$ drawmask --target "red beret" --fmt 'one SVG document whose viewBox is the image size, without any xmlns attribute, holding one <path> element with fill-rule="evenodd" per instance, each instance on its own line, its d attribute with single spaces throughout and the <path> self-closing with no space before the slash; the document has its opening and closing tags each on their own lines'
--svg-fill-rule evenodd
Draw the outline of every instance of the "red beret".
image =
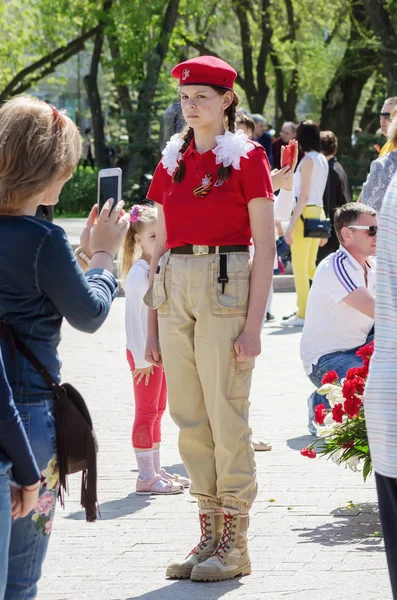
<svg viewBox="0 0 397 600">
<path fill-rule="evenodd" d="M 236 71 L 226 62 L 214 56 L 200 56 L 179 64 L 172 69 L 171 73 L 174 78 L 179 79 L 180 85 L 194 85 L 199 84 L 217 86 L 233 90 L 233 85 L 237 75 Z"/>
</svg>

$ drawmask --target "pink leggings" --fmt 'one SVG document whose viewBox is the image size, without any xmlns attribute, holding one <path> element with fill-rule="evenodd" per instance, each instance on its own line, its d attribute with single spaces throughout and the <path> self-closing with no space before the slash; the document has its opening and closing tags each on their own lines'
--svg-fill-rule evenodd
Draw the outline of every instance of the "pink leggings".
<svg viewBox="0 0 397 600">
<path fill-rule="evenodd" d="M 166 407 L 167 397 L 167 389 L 165 376 L 162 367 L 153 367 L 154 373 L 150 376 L 149 385 L 145 385 L 144 379 L 138 385 L 135 378 L 133 383 L 134 387 L 135 403 L 135 417 L 132 432 L 132 443 L 134 448 L 151 448 L 153 444 L 161 441 L 161 420 Z M 135 364 L 131 352 L 127 349 L 127 359 L 132 373 L 135 368 Z"/>
</svg>

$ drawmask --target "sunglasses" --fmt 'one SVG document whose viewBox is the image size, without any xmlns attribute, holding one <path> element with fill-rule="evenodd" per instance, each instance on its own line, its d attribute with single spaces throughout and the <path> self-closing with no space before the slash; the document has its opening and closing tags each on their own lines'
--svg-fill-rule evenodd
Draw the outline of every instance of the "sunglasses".
<svg viewBox="0 0 397 600">
<path fill-rule="evenodd" d="M 391 113 L 389 112 L 382 112 L 379 114 L 380 118 L 383 118 L 390 119 L 391 115 Z"/>
<path fill-rule="evenodd" d="M 377 234 L 378 226 L 366 226 L 353 225 L 346 227 L 350 229 L 364 230 L 368 231 L 368 235 L 371 237 L 375 237 Z"/>
</svg>

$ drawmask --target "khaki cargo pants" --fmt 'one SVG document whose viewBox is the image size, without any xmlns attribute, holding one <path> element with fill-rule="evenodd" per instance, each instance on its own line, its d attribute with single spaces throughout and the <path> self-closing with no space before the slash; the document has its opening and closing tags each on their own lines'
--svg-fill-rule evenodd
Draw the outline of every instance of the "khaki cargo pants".
<svg viewBox="0 0 397 600">
<path fill-rule="evenodd" d="M 180 430 L 179 447 L 181 456 L 192 482 L 191 494 L 198 499 L 200 507 L 224 506 L 246 511 L 251 506 L 257 493 L 255 461 L 251 440 L 251 431 L 248 424 L 250 386 L 254 361 L 237 364 L 233 343 L 242 331 L 246 320 L 249 295 L 250 266 L 248 253 L 227 254 L 228 282 L 222 294 L 222 284 L 218 284 L 219 268 L 219 255 L 178 255 L 167 252 L 160 262 L 160 271 L 155 277 L 151 304 L 158 309 L 160 347 L 167 380 L 170 414 Z"/>
</svg>

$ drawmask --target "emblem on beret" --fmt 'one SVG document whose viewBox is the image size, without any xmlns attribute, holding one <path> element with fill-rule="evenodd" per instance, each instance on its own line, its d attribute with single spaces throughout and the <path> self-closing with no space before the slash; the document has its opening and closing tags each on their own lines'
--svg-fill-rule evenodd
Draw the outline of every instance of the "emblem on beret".
<svg viewBox="0 0 397 600">
<path fill-rule="evenodd" d="M 190 75 L 190 70 L 186 68 L 182 72 L 182 81 L 185 81 Z"/>
</svg>

